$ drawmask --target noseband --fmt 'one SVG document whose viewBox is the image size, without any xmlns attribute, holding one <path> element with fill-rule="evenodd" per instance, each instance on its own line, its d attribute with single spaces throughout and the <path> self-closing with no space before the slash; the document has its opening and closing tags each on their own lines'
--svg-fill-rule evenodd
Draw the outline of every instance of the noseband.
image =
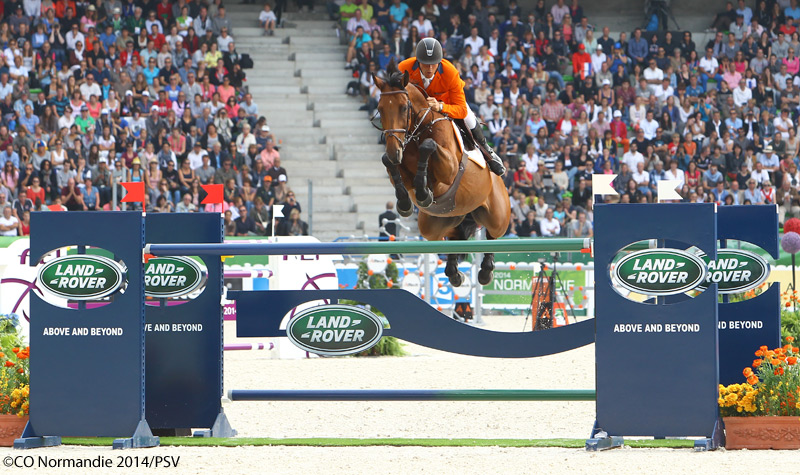
<svg viewBox="0 0 800 475">
<path fill-rule="evenodd" d="M 407 129 L 384 129 L 382 130 L 373 124 L 374 127 L 380 130 L 386 141 L 391 137 L 398 141 L 403 152 L 410 142 L 418 142 L 421 136 L 429 130 L 435 123 L 445 120 L 451 120 L 446 116 L 436 118 L 431 121 L 424 127 L 422 126 L 429 114 L 433 113 L 433 110 L 429 107 L 415 114 L 415 119 L 422 113 L 422 117 L 417 120 L 412 120 L 412 103 L 409 97 L 407 90 L 403 89 L 394 91 L 382 92 L 381 95 L 395 95 L 404 94 L 407 98 L 407 117 L 406 119 Z M 405 138 L 401 139 L 395 134 L 400 133 L 404 134 Z"/>
</svg>

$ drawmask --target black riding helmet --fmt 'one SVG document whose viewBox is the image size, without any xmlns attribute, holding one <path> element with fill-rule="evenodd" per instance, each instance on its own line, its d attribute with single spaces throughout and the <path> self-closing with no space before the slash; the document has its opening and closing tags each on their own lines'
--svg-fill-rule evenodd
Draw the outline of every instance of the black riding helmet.
<svg viewBox="0 0 800 475">
<path fill-rule="evenodd" d="M 431 38 L 424 38 L 416 45 L 416 58 L 419 63 L 429 65 L 439 64 L 443 58 L 443 54 L 442 47 L 438 40 Z"/>
</svg>

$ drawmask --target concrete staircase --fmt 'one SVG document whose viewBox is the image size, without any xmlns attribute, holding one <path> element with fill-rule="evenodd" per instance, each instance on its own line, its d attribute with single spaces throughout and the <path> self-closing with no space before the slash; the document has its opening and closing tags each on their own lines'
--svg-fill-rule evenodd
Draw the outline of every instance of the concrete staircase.
<svg viewBox="0 0 800 475">
<path fill-rule="evenodd" d="M 312 234 L 325 242 L 342 236 L 365 235 L 376 236 L 378 232 L 377 216 L 385 209 L 385 203 L 393 199 L 393 191 L 380 160 L 383 149 L 378 143 L 379 133 L 369 124 L 367 112 L 357 110 L 363 103 L 345 94 L 346 84 L 353 79 L 350 71 L 344 69 L 345 46 L 340 45 L 333 22 L 326 20 L 321 8 L 317 8 L 319 13 L 287 12 L 284 16 L 285 27 L 276 30 L 275 36 L 264 37 L 256 19 L 261 6 L 232 4 L 227 9 L 234 23 L 234 36 L 239 52 L 250 54 L 256 66 L 247 72 L 247 83 L 261 114 L 266 117 L 273 133 L 279 141 L 282 163 L 289 175 L 289 184 L 303 207 L 303 218 L 312 226 Z M 313 189 L 313 196 L 309 197 L 309 181 Z"/>
</svg>

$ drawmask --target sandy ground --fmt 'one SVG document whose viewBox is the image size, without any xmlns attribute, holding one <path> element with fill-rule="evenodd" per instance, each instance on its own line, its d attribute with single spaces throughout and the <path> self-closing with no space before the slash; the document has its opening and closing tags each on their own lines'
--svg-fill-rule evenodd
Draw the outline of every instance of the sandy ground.
<svg viewBox="0 0 800 475">
<path fill-rule="evenodd" d="M 58 447 L 24 452 L 0 449 L 0 474 L 20 471 L 6 468 L 7 456 L 33 456 L 33 466 L 25 472 L 62 474 L 109 473 L 253 473 L 352 474 L 372 472 L 389 474 L 548 473 L 710 473 L 756 466 L 765 470 L 785 468 L 798 460 L 799 452 L 741 451 L 697 453 L 689 449 L 622 449 L 590 454 L 581 449 L 365 447 L 357 448 L 274 447 L 194 448 L 165 447 L 118 452 L 107 448 Z M 245 437 L 374 437 L 475 438 L 587 438 L 593 421 L 594 402 L 363 402 L 276 402 L 235 402 L 225 407 L 232 425 Z M 226 352 L 225 389 L 310 388 L 349 389 L 372 388 L 505 388 L 509 389 L 592 388 L 594 384 L 594 346 L 539 359 L 511 360 L 466 357 L 439 352 L 407 344 L 408 357 L 279 360 L 262 351 Z M 43 457 L 68 459 L 106 457 L 114 467 L 119 463 L 143 463 L 145 457 L 179 457 L 178 466 L 155 468 L 146 467 L 87 469 L 39 468 Z M 486 328 L 514 332 L 523 326 L 517 317 L 489 317 Z M 226 334 L 234 335 L 232 326 L 226 326 Z"/>
</svg>

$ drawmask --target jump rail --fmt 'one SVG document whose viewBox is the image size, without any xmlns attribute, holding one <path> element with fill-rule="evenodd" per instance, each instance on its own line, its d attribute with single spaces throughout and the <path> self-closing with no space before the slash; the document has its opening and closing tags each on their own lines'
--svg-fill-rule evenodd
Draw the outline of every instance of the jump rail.
<svg viewBox="0 0 800 475">
<path fill-rule="evenodd" d="M 596 393 L 595 389 L 565 390 L 514 390 L 487 389 L 483 390 L 229 390 L 227 394 L 229 400 L 234 401 L 596 401 Z"/>
<path fill-rule="evenodd" d="M 371 254 L 428 253 L 443 254 L 483 252 L 503 253 L 554 252 L 576 252 L 587 253 L 591 252 L 592 240 L 587 238 L 540 238 L 534 239 L 473 240 L 463 241 L 373 242 L 278 243 L 244 243 L 206 244 L 167 244 L 149 243 L 144 246 L 143 254 L 157 256 L 204 255 L 217 256 L 240 255 L 310 255 Z M 632 244 L 627 250 L 647 249 L 655 246 L 655 242 L 651 240 Z"/>
</svg>

